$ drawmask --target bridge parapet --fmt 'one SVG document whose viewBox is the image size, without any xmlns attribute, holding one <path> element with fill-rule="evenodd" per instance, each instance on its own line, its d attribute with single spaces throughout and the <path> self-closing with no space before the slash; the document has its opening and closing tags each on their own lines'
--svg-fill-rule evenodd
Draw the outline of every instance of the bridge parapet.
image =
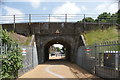
<svg viewBox="0 0 120 80">
<path fill-rule="evenodd" d="M 100 23 L 102 24 L 94 23 L 86 23 L 86 24 L 78 22 L 66 22 L 68 23 L 62 22 L 52 22 L 50 23 L 30 23 L 32 24 L 26 23 L 16 23 L 14 28 L 14 24 L 2 24 L 3 29 L 7 29 L 9 31 L 14 31 L 19 34 L 22 34 L 28 36 L 26 35 L 39 34 L 56 34 L 56 32 L 59 32 L 59 34 L 79 34 L 87 31 L 101 29 L 105 29 L 111 26 L 112 25 L 114 24 L 106 24 Z"/>
</svg>

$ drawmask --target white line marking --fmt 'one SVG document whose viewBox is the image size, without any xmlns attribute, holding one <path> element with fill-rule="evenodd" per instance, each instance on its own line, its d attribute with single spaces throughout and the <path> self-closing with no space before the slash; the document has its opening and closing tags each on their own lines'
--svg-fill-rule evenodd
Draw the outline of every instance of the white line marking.
<svg viewBox="0 0 120 80">
<path fill-rule="evenodd" d="M 51 65 L 45 68 L 45 70 L 49 73 L 55 76 L 58 76 L 56 77 L 63 79 L 61 80 L 66 80 L 68 79 L 64 79 L 66 78 L 60 75 L 50 71 L 49 69 L 56 66 L 52 65 Z"/>
</svg>

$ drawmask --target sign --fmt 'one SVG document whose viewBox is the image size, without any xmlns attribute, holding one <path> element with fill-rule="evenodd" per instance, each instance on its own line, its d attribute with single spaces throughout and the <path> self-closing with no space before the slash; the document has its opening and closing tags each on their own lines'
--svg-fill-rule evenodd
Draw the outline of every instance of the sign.
<svg viewBox="0 0 120 80">
<path fill-rule="evenodd" d="M 26 49 L 24 47 L 22 50 L 22 55 L 26 55 Z"/>
<path fill-rule="evenodd" d="M 55 33 L 59 34 L 60 33 L 58 29 L 57 29 Z"/>
<path fill-rule="evenodd" d="M 89 53 L 90 49 L 91 48 L 86 48 L 86 52 L 87 50 Z"/>
<path fill-rule="evenodd" d="M 87 54 L 90 54 L 90 48 L 88 48 L 90 47 L 86 48 Z"/>
</svg>

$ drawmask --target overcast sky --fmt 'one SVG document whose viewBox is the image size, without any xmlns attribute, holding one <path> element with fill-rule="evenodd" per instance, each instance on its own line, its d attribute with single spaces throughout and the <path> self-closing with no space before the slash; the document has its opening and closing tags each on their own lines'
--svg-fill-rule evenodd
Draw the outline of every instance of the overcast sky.
<svg viewBox="0 0 120 80">
<path fill-rule="evenodd" d="M 3 2 L 0 5 L 0 14 L 4 15 L 8 15 L 21 14 L 22 17 L 26 16 L 24 15 L 27 14 L 99 14 L 103 12 L 108 12 L 113 13 L 117 12 L 118 8 L 118 4 L 117 0 L 0 0 Z M 59 19 L 55 19 L 53 20 L 57 20 Z"/>
</svg>

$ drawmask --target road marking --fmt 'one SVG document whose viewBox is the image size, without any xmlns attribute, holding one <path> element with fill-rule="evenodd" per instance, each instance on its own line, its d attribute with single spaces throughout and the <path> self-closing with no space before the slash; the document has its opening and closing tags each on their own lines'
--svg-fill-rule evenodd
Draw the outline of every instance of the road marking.
<svg viewBox="0 0 120 80">
<path fill-rule="evenodd" d="M 63 79 L 61 80 L 66 80 L 68 79 L 64 79 L 66 78 L 62 76 L 53 72 L 49 70 L 51 68 L 56 66 L 53 65 L 51 65 L 45 68 L 45 70 L 49 73 L 57 77 Z"/>
</svg>

